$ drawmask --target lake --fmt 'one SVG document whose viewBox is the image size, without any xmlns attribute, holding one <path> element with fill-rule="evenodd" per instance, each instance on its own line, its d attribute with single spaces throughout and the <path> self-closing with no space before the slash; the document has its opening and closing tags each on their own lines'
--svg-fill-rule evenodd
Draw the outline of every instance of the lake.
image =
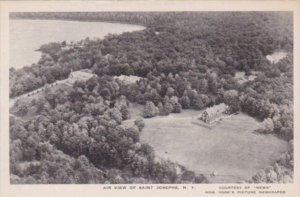
<svg viewBox="0 0 300 197">
<path fill-rule="evenodd" d="M 99 22 L 66 21 L 60 20 L 49 20 L 11 19 L 9 24 L 10 38 L 10 67 L 19 68 L 26 66 L 30 66 L 31 64 L 35 63 L 39 60 L 41 53 L 36 51 L 41 45 L 52 42 L 73 41 L 79 41 L 88 37 L 92 39 L 95 38 L 100 38 L 100 39 L 109 34 L 122 34 L 120 33 L 135 31 L 144 29 L 145 27 L 137 25 L 113 23 Z"/>
</svg>

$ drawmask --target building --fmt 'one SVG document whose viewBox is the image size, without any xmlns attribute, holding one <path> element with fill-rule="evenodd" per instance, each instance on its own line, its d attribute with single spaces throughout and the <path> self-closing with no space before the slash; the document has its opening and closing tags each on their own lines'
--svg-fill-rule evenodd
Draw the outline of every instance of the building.
<svg viewBox="0 0 300 197">
<path fill-rule="evenodd" d="M 134 83 L 139 80 L 141 79 L 141 77 L 130 75 L 131 76 L 121 75 L 119 76 L 115 76 L 114 78 L 119 80 L 125 84 L 127 85 L 130 84 Z"/>
<path fill-rule="evenodd" d="M 224 114 L 228 111 L 228 106 L 223 103 L 216 105 L 212 107 L 208 108 L 202 113 L 198 119 L 204 121 L 206 123 L 211 123 L 217 120 Z"/>
<path fill-rule="evenodd" d="M 280 60 L 285 58 L 287 55 L 288 54 L 284 51 L 279 51 L 275 52 L 273 54 L 269 55 L 266 56 L 267 60 L 270 60 L 268 61 L 272 64 L 275 64 L 279 62 Z"/>
<path fill-rule="evenodd" d="M 240 85 L 241 84 L 242 84 L 246 82 L 255 80 L 256 78 L 257 77 L 253 74 L 248 76 L 246 76 L 245 72 L 236 72 L 235 75 L 235 77 L 234 77 Z M 253 71 L 252 73 L 254 73 Z"/>
<path fill-rule="evenodd" d="M 97 75 L 90 73 L 86 70 L 78 70 L 80 71 L 75 71 L 70 73 L 69 77 L 66 82 L 66 84 L 71 86 L 77 81 L 86 81 L 95 76 Z"/>
</svg>

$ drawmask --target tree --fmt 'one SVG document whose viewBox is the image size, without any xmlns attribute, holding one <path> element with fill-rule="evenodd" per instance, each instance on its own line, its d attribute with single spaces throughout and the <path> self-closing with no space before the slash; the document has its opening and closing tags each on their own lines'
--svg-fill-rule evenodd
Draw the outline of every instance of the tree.
<svg viewBox="0 0 300 197">
<path fill-rule="evenodd" d="M 134 123 L 138 128 L 140 132 L 141 132 L 144 127 L 145 127 L 145 123 L 143 119 L 139 118 L 140 119 L 136 119 L 134 122 Z"/>
<path fill-rule="evenodd" d="M 159 115 L 163 115 L 164 113 L 164 108 L 162 103 L 160 101 L 157 106 L 159 113 Z"/>
<path fill-rule="evenodd" d="M 224 100 L 226 104 L 230 106 L 231 112 L 235 112 L 240 110 L 239 98 L 238 91 L 236 90 L 228 90 L 224 92 Z"/>
<path fill-rule="evenodd" d="M 121 105 L 120 110 L 120 111 L 122 115 L 122 119 L 125 120 L 129 119 L 130 117 L 130 113 L 128 107 L 125 105 Z"/>
<path fill-rule="evenodd" d="M 265 118 L 267 119 L 263 119 L 265 120 L 261 123 L 259 128 L 258 131 L 264 133 L 272 133 L 274 130 L 274 124 L 272 119 L 270 118 Z"/>
<path fill-rule="evenodd" d="M 181 179 L 184 181 L 190 183 L 188 182 L 193 182 L 195 178 L 195 173 L 191 171 L 187 171 L 189 170 L 185 171 L 184 172 L 181 176 Z"/>
<path fill-rule="evenodd" d="M 165 98 L 164 109 L 164 114 L 167 115 L 173 112 L 174 111 L 174 107 L 172 102 L 171 101 L 168 97 Z"/>
<path fill-rule="evenodd" d="M 266 172 L 267 182 L 272 183 L 277 183 L 278 179 L 277 173 L 275 172 L 272 166 L 266 168 Z"/>
<path fill-rule="evenodd" d="M 180 103 L 176 102 L 174 105 L 174 109 L 173 112 L 176 113 L 181 113 L 182 107 Z"/>
<path fill-rule="evenodd" d="M 202 100 L 200 95 L 197 95 L 195 99 L 194 98 L 193 102 L 195 109 L 198 109 L 199 110 L 204 108 L 205 106 L 205 105 Z"/>
<path fill-rule="evenodd" d="M 15 171 L 16 170 L 16 166 L 14 165 L 17 165 L 19 161 L 23 159 L 22 142 L 20 139 L 16 139 L 18 140 L 13 140 L 15 141 L 10 142 L 10 162 L 14 162 L 12 163 L 11 164 L 11 169 L 12 167 Z"/>
<path fill-rule="evenodd" d="M 183 95 L 181 99 L 180 98 L 180 102 L 181 104 L 183 109 L 187 109 L 190 108 L 190 100 L 188 96 L 187 95 Z"/>
<path fill-rule="evenodd" d="M 39 98 L 36 102 L 36 107 L 35 105 L 36 109 L 36 113 L 38 113 L 38 114 L 42 112 L 46 107 L 46 99 Z"/>
<path fill-rule="evenodd" d="M 101 90 L 100 93 L 100 94 L 104 99 L 109 100 L 110 100 L 112 95 L 111 91 L 107 88 L 105 88 Z"/>
<path fill-rule="evenodd" d="M 107 111 L 112 120 L 114 120 L 119 124 L 121 124 L 122 120 L 122 114 L 119 109 L 115 107 L 115 108 L 110 109 Z"/>
<path fill-rule="evenodd" d="M 175 91 L 172 87 L 168 87 L 166 92 L 166 96 L 169 96 L 170 97 L 175 95 Z"/>
<path fill-rule="evenodd" d="M 148 118 L 150 118 L 156 116 L 158 113 L 158 109 L 154 104 L 152 101 L 147 101 L 144 108 L 143 113 L 143 117 Z"/>
<path fill-rule="evenodd" d="M 28 112 L 28 107 L 27 103 L 23 102 L 21 102 L 17 107 L 17 114 L 20 116 L 25 116 Z"/>
<path fill-rule="evenodd" d="M 56 107 L 57 103 L 55 94 L 54 94 L 50 92 L 51 93 L 46 93 L 46 96 L 45 97 L 48 102 L 50 105 L 52 109 Z"/>
<path fill-rule="evenodd" d="M 199 88 L 198 88 L 201 93 L 206 93 L 208 88 L 208 83 L 206 79 L 204 78 L 200 80 L 199 83 Z"/>
<path fill-rule="evenodd" d="M 217 92 L 219 88 L 219 84 L 216 76 L 210 75 L 209 74 L 208 83 L 208 87 L 212 94 L 213 93 L 217 93 Z"/>
<path fill-rule="evenodd" d="M 264 170 L 260 170 L 257 174 L 252 177 L 252 179 L 254 182 L 255 183 L 266 183 L 267 181 L 267 179 L 266 174 Z"/>
<path fill-rule="evenodd" d="M 209 183 L 206 177 L 202 174 L 201 174 L 195 177 L 195 183 Z"/>
</svg>

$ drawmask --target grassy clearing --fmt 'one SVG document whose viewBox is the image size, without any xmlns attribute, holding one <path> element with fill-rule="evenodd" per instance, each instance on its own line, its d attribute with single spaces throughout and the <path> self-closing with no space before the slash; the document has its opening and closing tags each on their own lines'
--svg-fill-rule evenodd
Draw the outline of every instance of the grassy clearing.
<svg viewBox="0 0 300 197">
<path fill-rule="evenodd" d="M 193 118 L 200 113 L 200 111 L 190 110 L 185 110 L 179 114 L 171 114 L 168 116 L 160 116 L 149 119 L 145 119 L 146 126 L 141 134 L 141 141 L 150 144 L 154 148 L 157 155 L 163 158 L 175 161 L 198 173 L 209 175 L 213 172 L 217 172 L 218 176 L 209 177 L 211 182 L 237 182 L 250 179 L 256 172 L 274 162 L 283 153 L 287 150 L 288 146 L 286 142 L 272 135 L 259 135 L 252 132 L 257 128 L 258 123 L 255 119 L 244 114 L 235 115 L 223 121 L 212 129 L 208 129 L 192 123 Z M 133 111 L 137 114 L 141 107 L 136 107 Z M 138 117 L 134 114 L 133 118 Z"/>
</svg>

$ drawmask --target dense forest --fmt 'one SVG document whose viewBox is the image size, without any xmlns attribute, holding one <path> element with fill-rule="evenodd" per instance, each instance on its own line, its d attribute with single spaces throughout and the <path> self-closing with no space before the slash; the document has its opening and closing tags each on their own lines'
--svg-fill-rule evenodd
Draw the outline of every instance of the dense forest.
<svg viewBox="0 0 300 197">
<path fill-rule="evenodd" d="M 252 178 L 251 182 L 288 182 L 288 176 L 292 180 L 293 168 L 293 33 L 292 13 L 287 12 L 235 12 L 221 13 L 211 12 L 121 13 L 102 13 L 12 13 L 10 18 L 51 19 L 97 21 L 104 21 L 139 24 L 145 26 L 145 30 L 117 35 L 109 35 L 102 39 L 91 40 L 87 38 L 77 43 L 79 47 L 66 47 L 69 43 L 49 43 L 41 46 L 39 50 L 43 55 L 37 63 L 18 69 L 10 68 L 10 97 L 14 98 L 43 86 L 68 77 L 71 71 L 89 69 L 97 75 L 86 82 L 76 82 L 73 87 L 55 90 L 45 89 L 45 96 L 29 103 L 16 101 L 16 116 L 10 116 L 10 152 L 12 183 L 202 183 L 207 181 L 204 175 L 198 175 L 177 163 L 160 159 L 155 154 L 152 147 L 139 141 L 139 134 L 144 128 L 143 120 L 136 120 L 133 127 L 127 128 L 122 125 L 122 121 L 129 118 L 128 103 L 138 103 L 145 106 L 144 117 L 149 118 L 159 115 L 167 115 L 171 113 L 180 113 L 182 109 L 193 109 L 200 110 L 222 102 L 230 106 L 232 112 L 244 112 L 262 121 L 263 126 L 258 132 L 265 134 L 271 133 L 290 142 L 292 148 L 271 167 L 267 167 Z M 287 52 L 287 57 L 276 63 L 272 63 L 265 58 L 279 49 Z M 142 77 L 135 84 L 125 84 L 113 77 L 120 75 L 132 75 Z M 240 83 L 235 77 L 237 72 L 244 72 L 246 76 L 255 76 L 255 79 Z M 34 108 L 37 115 L 28 120 L 19 120 Z"/>
</svg>

